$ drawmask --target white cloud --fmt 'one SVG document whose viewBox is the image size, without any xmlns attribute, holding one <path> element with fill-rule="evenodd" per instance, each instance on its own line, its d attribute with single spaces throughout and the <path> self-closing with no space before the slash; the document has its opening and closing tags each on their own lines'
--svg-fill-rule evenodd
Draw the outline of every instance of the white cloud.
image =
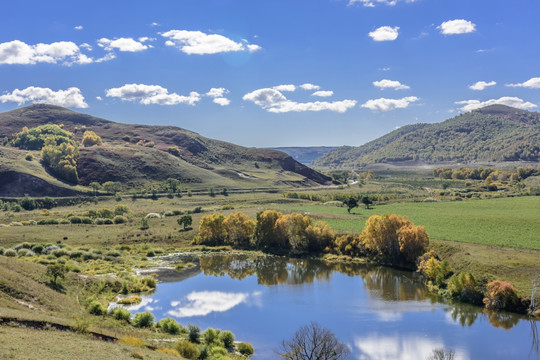
<svg viewBox="0 0 540 360">
<path fill-rule="evenodd" d="M 440 29 L 441 33 L 446 35 L 457 34 L 461 34 L 474 32 L 476 29 L 476 25 L 470 21 L 462 19 L 452 20 L 446 21 L 436 28 Z"/>
<path fill-rule="evenodd" d="M 342 113 L 355 106 L 357 101 L 353 100 L 346 100 L 330 102 L 319 102 L 321 101 L 300 103 L 289 100 L 279 91 L 273 88 L 262 88 L 254 91 L 243 96 L 243 101 L 251 101 L 269 112 L 278 113 L 312 111 L 318 111 L 327 110 Z"/>
<path fill-rule="evenodd" d="M 333 95 L 334 93 L 334 92 L 330 90 L 328 91 L 324 91 L 320 90 L 322 91 L 317 91 L 310 95 L 312 96 L 325 97 L 329 97 Z"/>
<path fill-rule="evenodd" d="M 79 46 L 72 42 L 62 41 L 49 44 L 40 43 L 35 45 L 30 45 L 18 40 L 15 40 L 10 42 L 0 43 L 0 64 L 17 64 L 56 63 L 61 62 L 66 65 L 70 65 L 74 63 L 84 64 L 93 62 L 92 59 L 81 53 Z"/>
<path fill-rule="evenodd" d="M 222 106 L 226 106 L 230 104 L 230 100 L 224 97 L 224 95 L 229 93 L 229 90 L 225 88 L 211 88 L 205 95 L 213 98 L 213 102 L 217 104 Z"/>
<path fill-rule="evenodd" d="M 474 110 L 491 105 L 499 104 L 525 110 L 538 107 L 535 104 L 528 102 L 516 97 L 502 97 L 498 99 L 491 99 L 486 101 L 472 100 L 467 100 L 455 102 L 456 105 L 465 105 L 458 110 L 466 112 Z"/>
<path fill-rule="evenodd" d="M 168 311 L 168 314 L 179 318 L 199 316 L 205 316 L 213 312 L 225 312 L 239 305 L 248 301 L 250 294 L 246 293 L 229 293 L 217 291 L 202 291 L 200 292 L 192 292 L 185 297 L 187 301 L 171 302 L 171 306 L 173 306 L 173 310 Z M 181 306 L 184 302 L 186 305 Z"/>
<path fill-rule="evenodd" d="M 106 90 L 106 97 L 115 97 L 125 101 L 137 101 L 142 104 L 147 105 L 151 104 L 166 105 L 175 105 L 183 103 L 191 105 L 195 105 L 202 97 L 196 92 L 192 92 L 187 96 L 182 96 L 175 93 L 169 93 L 167 89 L 157 85 L 133 84 L 127 84 L 118 88 L 113 88 Z"/>
<path fill-rule="evenodd" d="M 84 44 L 80 44 L 79 47 L 82 48 L 83 48 L 89 51 L 93 51 L 91 50 L 93 49 L 91 45 L 87 43 L 82 43 Z"/>
<path fill-rule="evenodd" d="M 79 88 L 73 87 L 63 90 L 54 91 L 49 88 L 35 87 L 31 86 L 21 90 L 17 89 L 11 92 L 0 96 L 0 102 L 4 103 L 9 102 L 16 102 L 18 105 L 22 105 L 26 103 L 44 103 L 66 107 L 83 108 L 87 108 L 88 104 L 84 102 L 84 97 Z"/>
<path fill-rule="evenodd" d="M 156 22 L 152 22 L 150 25 L 154 27 L 156 26 L 160 26 L 160 24 Z"/>
<path fill-rule="evenodd" d="M 153 41 L 157 40 L 156 38 L 146 37 L 140 37 L 139 36 L 138 41 L 142 43 L 149 41 Z"/>
<path fill-rule="evenodd" d="M 382 26 L 373 31 L 369 33 L 369 36 L 375 41 L 391 41 L 396 40 L 399 34 L 398 32 L 399 28 L 399 27 Z"/>
<path fill-rule="evenodd" d="M 389 71 L 392 69 L 389 67 L 381 67 L 383 68 L 378 68 L 379 71 Z"/>
<path fill-rule="evenodd" d="M 406 85 L 402 84 L 398 81 L 397 81 L 385 79 L 382 80 L 373 82 L 373 85 L 381 89 L 382 90 L 383 89 L 390 88 L 396 90 L 401 90 L 410 89 L 410 87 Z"/>
<path fill-rule="evenodd" d="M 287 85 L 282 85 L 274 86 L 273 89 L 274 89 L 281 92 L 293 92 L 296 90 L 296 86 L 291 84 L 285 84 Z"/>
<path fill-rule="evenodd" d="M 98 101 L 102 101 L 102 97 L 100 96 L 96 96 L 96 98 Z"/>
<path fill-rule="evenodd" d="M 540 77 L 534 77 L 522 83 L 510 84 L 506 84 L 506 86 L 511 87 L 523 87 L 528 88 L 539 89 L 540 87 Z"/>
<path fill-rule="evenodd" d="M 350 6 L 358 3 L 361 4 L 366 7 L 374 7 L 377 5 L 383 4 L 382 5 L 394 6 L 401 0 L 349 0 L 348 6 L 349 5 Z M 410 3 L 415 2 L 415 0 L 406 0 L 402 2 Z"/>
<path fill-rule="evenodd" d="M 81 25 L 77 25 L 79 26 L 75 26 L 74 29 L 77 30 L 82 30 L 83 28 L 83 26 Z"/>
<path fill-rule="evenodd" d="M 221 106 L 226 106 L 230 104 L 230 100 L 226 98 L 218 97 L 220 98 L 215 98 L 214 97 L 213 102 Z"/>
<path fill-rule="evenodd" d="M 304 89 L 305 90 L 311 91 L 312 90 L 319 90 L 320 88 L 320 86 L 308 83 L 306 83 L 301 85 L 300 84 L 300 88 Z"/>
<path fill-rule="evenodd" d="M 368 108 L 374 111 L 378 111 L 383 112 L 397 109 L 402 108 L 408 108 L 409 104 L 420 99 L 414 96 L 406 97 L 399 99 L 392 99 L 382 98 L 369 100 L 365 103 L 361 105 L 361 107 Z"/>
<path fill-rule="evenodd" d="M 247 51 L 252 52 L 262 49 L 257 45 L 249 44 L 245 41 L 241 42 L 236 42 L 224 36 L 216 34 L 206 34 L 200 31 L 175 30 L 171 30 L 161 34 L 163 37 L 168 38 L 164 45 L 177 47 L 183 52 L 187 54 L 195 54 L 199 55 L 229 52 Z"/>
<path fill-rule="evenodd" d="M 496 85 L 496 82 L 494 81 L 487 82 L 483 81 L 479 81 L 474 84 L 469 86 L 469 89 L 479 91 L 483 90 L 488 87 Z"/>
<path fill-rule="evenodd" d="M 141 42 L 137 41 L 132 38 L 120 38 L 112 40 L 106 38 L 102 38 L 98 40 L 98 46 L 102 47 L 108 51 L 112 51 L 116 49 L 123 52 L 136 52 L 143 51 L 149 48 L 149 45 L 145 45 Z"/>
</svg>

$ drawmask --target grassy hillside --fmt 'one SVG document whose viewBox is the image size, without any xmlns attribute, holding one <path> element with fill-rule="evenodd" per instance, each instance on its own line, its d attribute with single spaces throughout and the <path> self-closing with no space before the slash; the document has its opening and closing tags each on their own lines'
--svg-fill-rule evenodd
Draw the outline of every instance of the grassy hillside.
<svg viewBox="0 0 540 360">
<path fill-rule="evenodd" d="M 117 181 L 133 186 L 141 186 L 153 181 L 161 181 L 171 178 L 179 179 L 183 184 L 195 188 L 206 188 L 210 186 L 247 188 L 260 187 L 271 187 L 284 184 L 300 186 L 329 183 L 329 178 L 299 163 L 285 153 L 267 149 L 252 149 L 217 140 L 209 139 L 190 131 L 170 126 L 156 126 L 121 124 L 79 113 L 56 106 L 38 104 L 0 114 L 0 139 L 9 140 L 25 126 L 30 128 L 46 124 L 62 124 L 64 129 L 73 133 L 75 142 L 81 143 L 84 131 L 92 130 L 104 140 L 104 146 L 81 147 L 77 168 L 80 185 L 87 185 L 91 182 Z M 22 185 L 30 175 L 52 185 L 48 193 L 60 192 L 62 196 L 81 190 L 56 180 L 42 168 L 39 162 L 39 151 L 33 152 L 34 161 L 24 161 L 27 152 L 11 147 L 8 142 L 2 140 L 0 148 L 0 173 L 4 174 L 0 187 L 0 195 L 19 195 L 32 190 Z M 60 191 L 58 187 L 69 190 Z"/>
<path fill-rule="evenodd" d="M 396 130 L 380 138 L 359 147 L 342 147 L 329 152 L 315 161 L 314 165 L 324 167 L 361 167 L 368 164 L 410 162 L 431 164 L 442 163 L 527 161 L 540 162 L 540 114 L 516 109 L 501 105 L 494 105 L 466 113 L 440 123 L 409 125 Z"/>
</svg>

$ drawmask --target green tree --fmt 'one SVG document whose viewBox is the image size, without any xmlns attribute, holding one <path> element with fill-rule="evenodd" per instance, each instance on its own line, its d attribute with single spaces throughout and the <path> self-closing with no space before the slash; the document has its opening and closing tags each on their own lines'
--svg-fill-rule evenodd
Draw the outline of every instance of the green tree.
<svg viewBox="0 0 540 360">
<path fill-rule="evenodd" d="M 30 197 L 29 198 L 28 194 L 25 194 L 25 195 L 19 202 L 22 207 L 26 210 L 28 211 L 33 210 L 36 208 L 36 201 Z"/>
<path fill-rule="evenodd" d="M 370 209 L 369 205 L 370 206 L 373 203 L 371 199 L 370 200 L 368 196 L 364 196 L 361 198 L 361 202 L 365 205 L 366 209 Z"/>
<path fill-rule="evenodd" d="M 344 203 L 347 207 L 348 214 L 354 208 L 358 207 L 358 202 L 356 198 L 352 197 L 349 198 L 349 199 L 344 202 Z"/>
<path fill-rule="evenodd" d="M 57 263 L 55 264 L 49 265 L 47 266 L 46 275 L 50 277 L 50 281 L 49 283 L 53 289 L 59 290 L 63 288 L 63 286 L 60 279 L 64 279 L 67 272 L 67 268 L 62 264 Z"/>
<path fill-rule="evenodd" d="M 184 215 L 177 219 L 177 222 L 179 225 L 183 225 L 183 229 L 185 230 L 191 226 L 192 224 L 192 216 L 190 215 Z"/>
</svg>

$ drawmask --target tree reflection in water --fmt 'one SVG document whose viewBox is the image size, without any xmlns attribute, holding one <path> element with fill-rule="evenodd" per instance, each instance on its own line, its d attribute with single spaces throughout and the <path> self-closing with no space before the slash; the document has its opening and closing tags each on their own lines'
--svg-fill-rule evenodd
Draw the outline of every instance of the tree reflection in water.
<svg viewBox="0 0 540 360">
<path fill-rule="evenodd" d="M 293 285 L 310 284 L 316 280 L 320 282 L 330 282 L 335 271 L 350 276 L 360 276 L 365 287 L 372 296 L 387 302 L 432 300 L 437 301 L 419 281 L 413 279 L 414 273 L 402 271 L 387 267 L 353 263 L 336 263 L 310 259 L 292 259 L 274 256 L 223 255 L 216 254 L 200 257 L 200 267 L 205 275 L 222 276 L 226 275 L 234 279 L 242 279 L 255 275 L 259 284 L 269 286 L 282 284 Z M 482 312 L 481 308 L 461 303 L 450 304 L 449 312 L 452 319 L 465 327 L 471 327 Z M 508 330 L 512 328 L 519 323 L 521 317 L 511 313 L 483 310 L 484 314 L 492 326 Z M 533 331 L 533 345 L 538 349 L 538 333 Z"/>
</svg>

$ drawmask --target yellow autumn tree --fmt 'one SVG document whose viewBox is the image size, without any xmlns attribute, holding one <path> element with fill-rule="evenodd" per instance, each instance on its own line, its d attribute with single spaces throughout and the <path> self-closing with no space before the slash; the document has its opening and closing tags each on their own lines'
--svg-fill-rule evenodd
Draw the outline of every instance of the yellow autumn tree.
<svg viewBox="0 0 540 360">
<path fill-rule="evenodd" d="M 83 137 L 82 143 L 84 147 L 89 147 L 94 145 L 98 145 L 98 146 L 103 144 L 103 142 L 100 136 L 98 135 L 93 131 L 88 130 L 84 132 Z"/>
<path fill-rule="evenodd" d="M 367 249 L 383 257 L 388 258 L 393 261 L 405 260 L 406 262 L 413 263 L 419 255 L 424 252 L 428 245 L 429 239 L 424 227 L 414 225 L 407 217 L 393 214 L 386 214 L 381 216 L 377 215 L 371 216 L 367 221 L 364 229 L 361 234 L 361 238 Z"/>
<path fill-rule="evenodd" d="M 282 216 L 282 213 L 274 210 L 266 210 L 257 214 L 257 219 L 255 233 L 256 246 L 261 249 L 275 248 L 279 246 L 277 239 L 275 224 L 278 219 Z"/>
<path fill-rule="evenodd" d="M 250 241 L 253 236 L 255 229 L 255 222 L 242 212 L 231 213 L 227 218 L 224 219 L 223 224 L 227 233 L 227 238 L 226 242 L 232 245 L 237 246 L 246 247 L 250 245 Z"/>
<path fill-rule="evenodd" d="M 336 237 L 336 234 L 330 227 L 327 223 L 321 221 L 317 221 L 314 225 L 309 225 L 305 230 L 308 246 L 308 251 L 313 252 L 319 252 L 332 245 Z"/>
<path fill-rule="evenodd" d="M 225 240 L 227 236 L 227 232 L 225 227 L 223 223 L 225 218 L 223 214 L 218 214 L 216 213 L 203 216 L 200 222 L 199 227 L 199 231 L 198 235 L 194 241 L 199 244 L 214 245 L 223 245 Z"/>
<path fill-rule="evenodd" d="M 277 234 L 281 247 L 289 247 L 294 251 L 299 252 L 303 252 L 307 250 L 308 244 L 306 230 L 308 227 L 312 225 L 312 220 L 309 216 L 305 216 L 301 214 L 295 213 L 281 216 L 276 222 L 275 226 Z"/>
</svg>

